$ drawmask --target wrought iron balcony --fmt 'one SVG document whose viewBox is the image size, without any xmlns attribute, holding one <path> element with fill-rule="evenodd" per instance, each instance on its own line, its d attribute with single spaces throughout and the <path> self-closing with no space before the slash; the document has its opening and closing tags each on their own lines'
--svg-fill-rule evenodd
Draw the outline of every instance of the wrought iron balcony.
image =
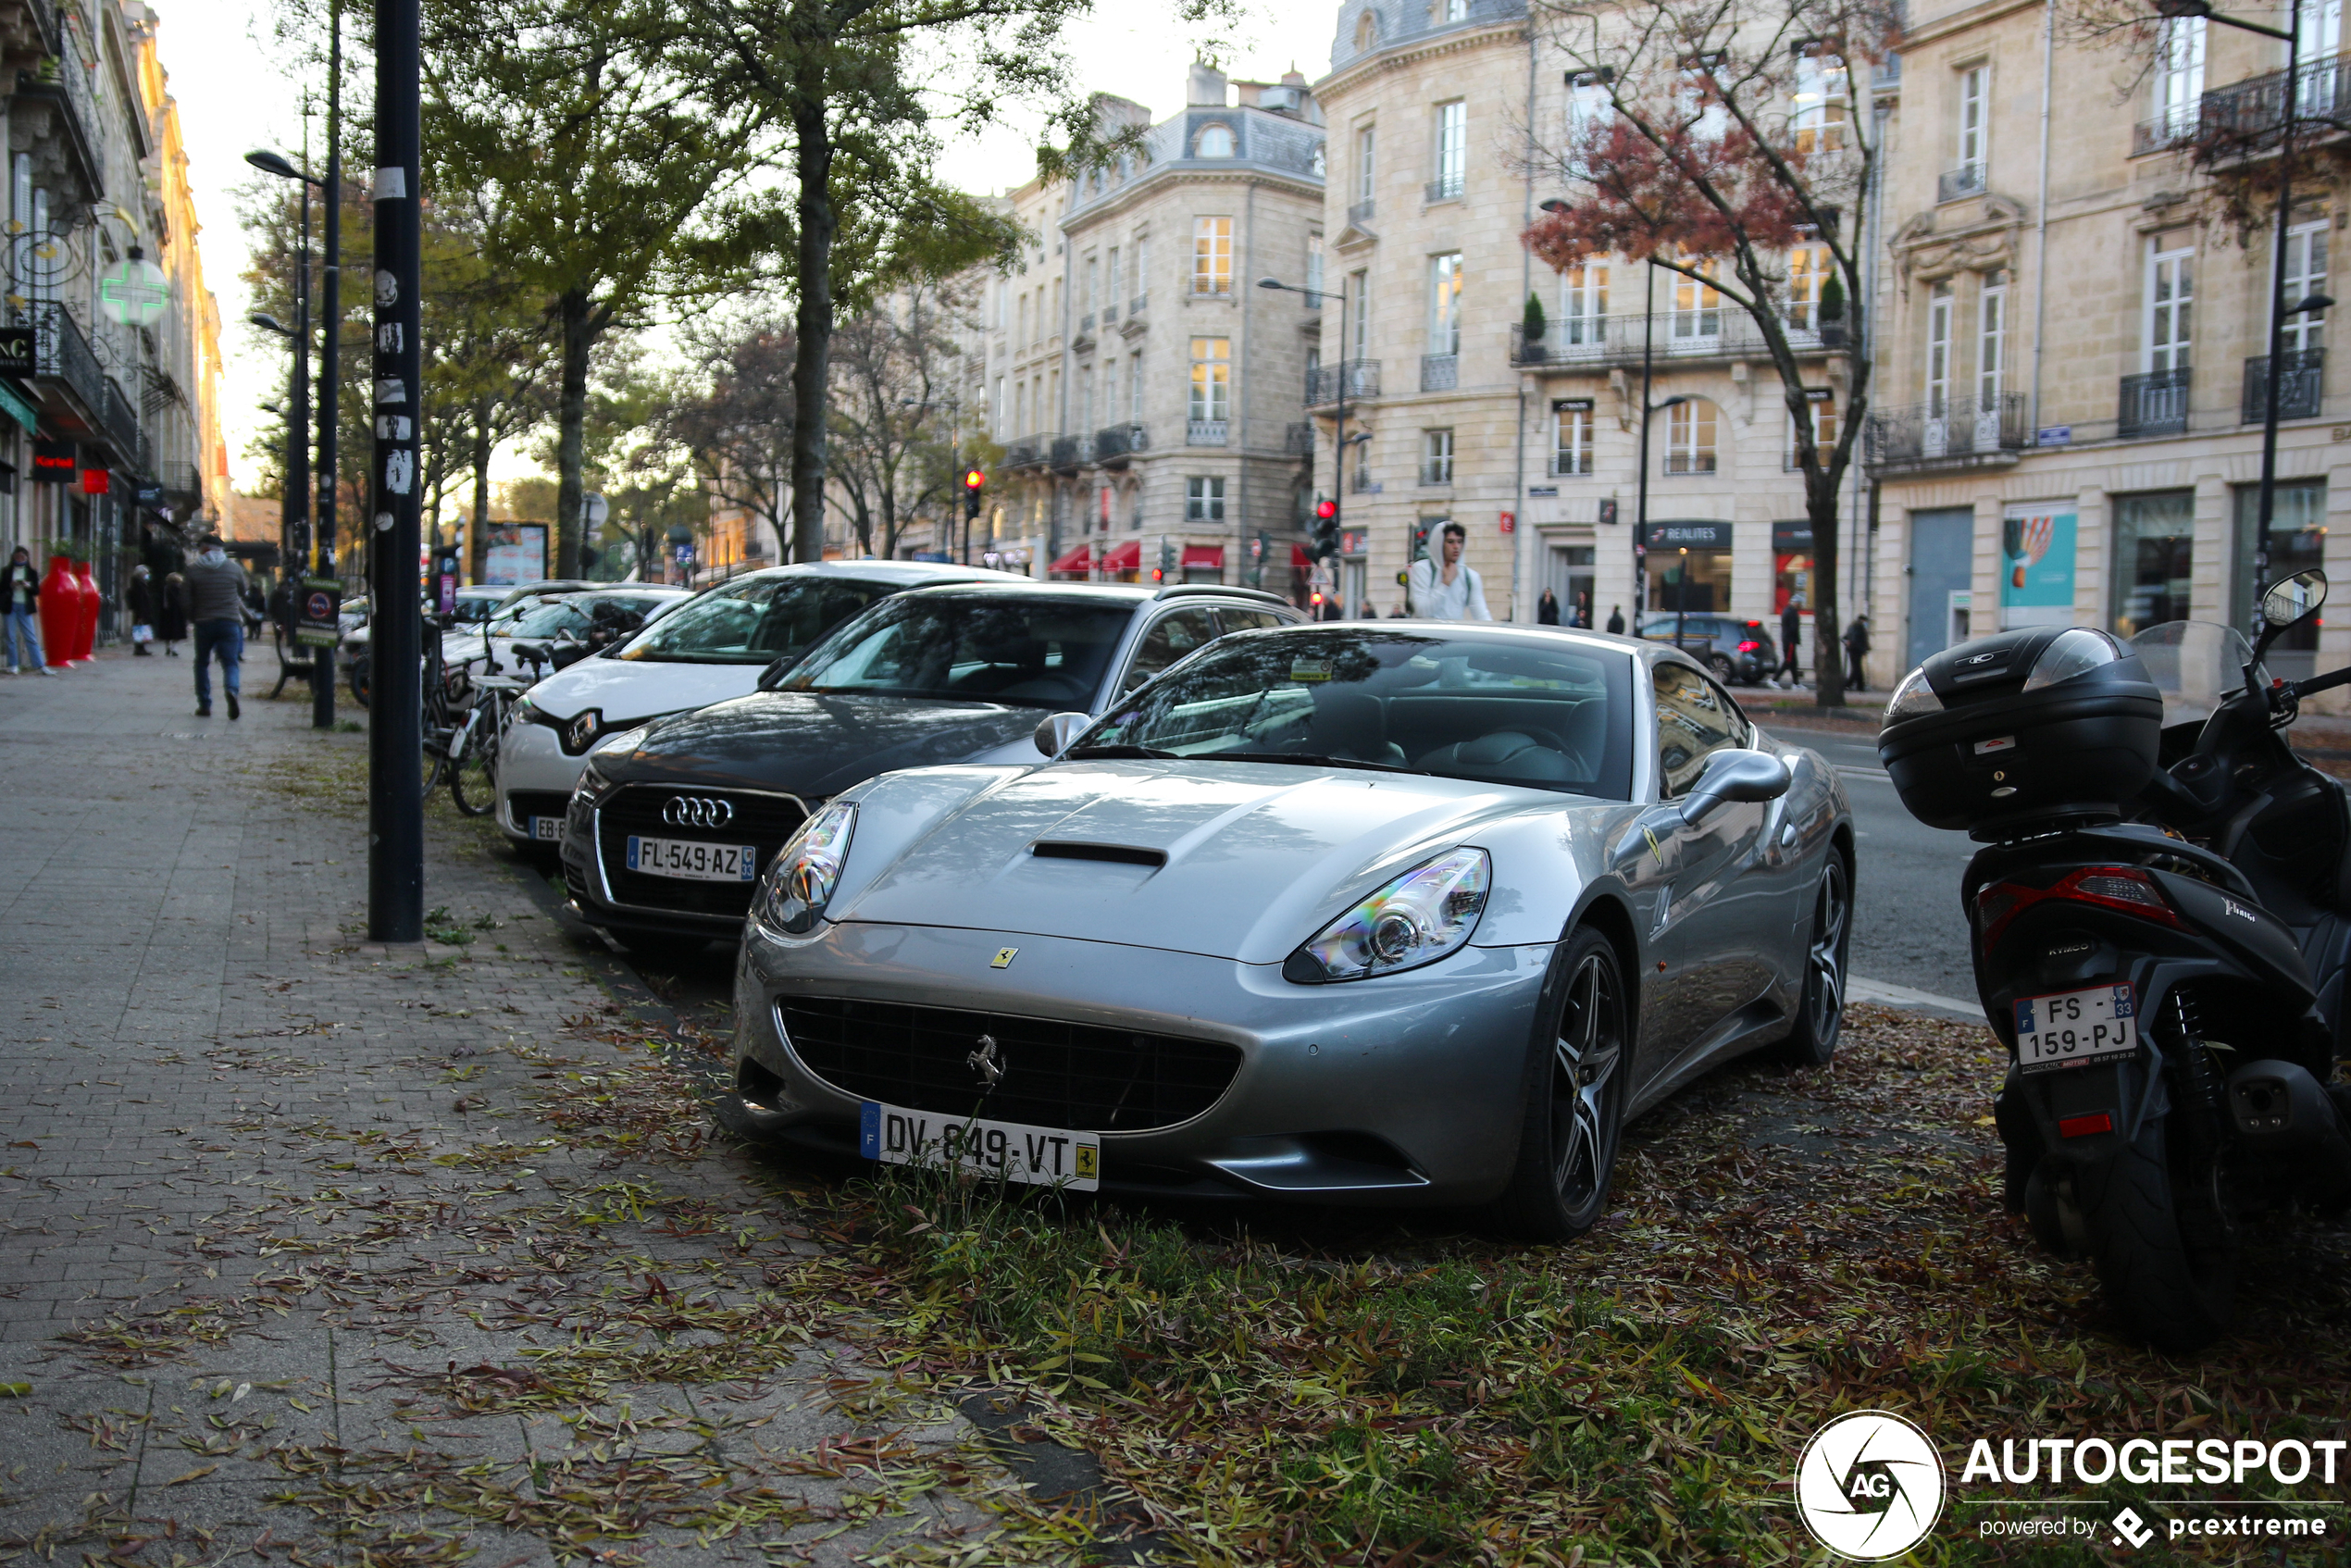
<svg viewBox="0 0 2351 1568">
<path fill-rule="evenodd" d="M 1996 392 L 1870 411 L 1862 435 L 1864 462 L 1872 468 L 1938 465 L 1971 466 L 2031 445 L 2024 394 L 2012 392 Z"/>
<path fill-rule="evenodd" d="M 1003 466 L 1008 471 L 1042 466 L 1049 458 L 1053 438 L 1049 434 L 1032 434 L 1016 438 L 1007 442 Z"/>
<path fill-rule="evenodd" d="M 1320 406 L 1348 400 L 1380 396 L 1380 360 L 1355 359 L 1320 367 L 1308 372 L 1304 402 L 1309 406 Z"/>
<path fill-rule="evenodd" d="M 2183 433 L 2186 429 L 2191 371 L 2184 367 L 2122 377 L 2120 382 L 2117 437 L 2126 439 Z"/>
<path fill-rule="evenodd" d="M 1440 355 L 1424 355 L 1421 359 L 1420 389 L 1423 392 L 1453 390 L 1459 385 L 1459 354 Z"/>
<path fill-rule="evenodd" d="M 2223 152 L 2251 153 L 2273 146 L 2285 118 L 2287 72 L 2279 69 L 2206 92 L 2193 108 L 2183 106 L 2138 123 L 2133 133 L 2133 156 L 2196 142 Z M 2351 129 L 2351 57 L 2333 56 L 2303 63 L 2295 73 L 2298 81 L 2295 118 L 2297 137 L 2330 136 Z"/>
<path fill-rule="evenodd" d="M 1089 311 L 1083 315 L 1079 323 L 1078 331 L 1080 335 L 1091 333 L 1096 326 L 1096 314 Z"/>
<path fill-rule="evenodd" d="M 60 140 L 79 161 L 81 172 L 93 201 L 105 193 L 104 166 L 98 156 L 93 137 L 101 122 L 84 73 L 68 60 L 33 70 L 19 70 L 15 93 L 23 109 L 35 103 L 46 105 L 60 125 Z M 27 133 L 38 137 L 37 122 L 27 117 Z"/>
<path fill-rule="evenodd" d="M 2323 386 L 2324 349 L 2291 351 L 2283 355 L 2278 392 L 2278 417 L 2282 419 L 2316 417 L 2320 412 Z M 2263 423 L 2267 417 L 2270 359 L 2267 355 L 2247 357 L 2244 367 L 2242 420 L 2245 423 Z"/>
<path fill-rule="evenodd" d="M 1311 420 L 1287 423 L 1285 434 L 1285 450 L 1288 454 L 1296 456 L 1312 456 L 1315 448 L 1315 427 Z"/>
<path fill-rule="evenodd" d="M 1944 172 L 1938 178 L 1937 203 L 1947 203 L 1983 194 L 1986 188 L 1986 165 L 1978 159 Z"/>
<path fill-rule="evenodd" d="M 1646 349 L 1660 365 L 1706 360 L 1752 359 L 1769 356 L 1761 331 L 1742 308 L 1727 306 L 1706 310 L 1568 317 L 1548 323 L 1542 337 L 1528 339 L 1523 323 L 1511 326 L 1511 356 L 1513 365 L 1594 368 L 1640 365 Z M 1845 323 L 1838 321 L 1810 328 L 1790 323 L 1784 328 L 1790 348 L 1800 356 L 1845 352 Z"/>
<path fill-rule="evenodd" d="M 1051 444 L 1050 464 L 1054 472 L 1073 473 L 1093 460 L 1093 442 L 1090 436 L 1055 436 Z"/>
<path fill-rule="evenodd" d="M 1148 297 L 1147 292 L 1136 294 L 1128 304 L 1127 312 L 1130 317 L 1143 313 L 1147 306 Z"/>
<path fill-rule="evenodd" d="M 61 301 L 39 301 L 19 314 L 17 320 L 34 329 L 34 380 L 62 388 L 78 406 L 74 413 L 95 435 L 112 442 L 122 463 L 139 464 L 143 437 L 134 405 L 100 366 L 77 321 Z"/>
<path fill-rule="evenodd" d="M 1351 205 L 1348 210 L 1348 222 L 1352 225 L 1361 225 L 1369 221 L 1375 214 L 1375 201 L 1367 199 Z"/>
<path fill-rule="evenodd" d="M 1187 442 L 1188 446 L 1223 446 L 1228 444 L 1228 421 L 1222 419 L 1192 419 L 1188 422 Z"/>
<path fill-rule="evenodd" d="M 1093 441 L 1096 462 L 1106 464 L 1124 461 L 1133 454 L 1147 450 L 1148 441 L 1145 428 L 1138 424 L 1124 424 L 1105 428 L 1097 431 Z"/>
<path fill-rule="evenodd" d="M 1210 276 L 1195 275 L 1191 280 L 1190 292 L 1193 297 L 1209 298 L 1230 298 L 1232 292 L 1231 279 L 1227 277 L 1221 279 Z"/>
<path fill-rule="evenodd" d="M 1589 477 L 1595 472 L 1594 456 L 1589 449 L 1580 451 L 1554 452 L 1550 454 L 1547 468 L 1547 476 L 1554 478 L 1575 477 Z"/>
<path fill-rule="evenodd" d="M 1465 184 L 1464 174 L 1454 173 L 1428 181 L 1424 188 L 1424 202 L 1429 204 L 1460 199 L 1463 194 Z"/>
</svg>

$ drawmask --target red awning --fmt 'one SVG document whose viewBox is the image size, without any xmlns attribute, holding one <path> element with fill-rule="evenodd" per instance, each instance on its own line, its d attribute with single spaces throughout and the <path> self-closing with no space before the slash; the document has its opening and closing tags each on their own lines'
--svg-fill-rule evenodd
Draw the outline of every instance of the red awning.
<svg viewBox="0 0 2351 1568">
<path fill-rule="evenodd" d="M 1082 543 L 1051 563 L 1049 571 L 1052 574 L 1085 574 L 1090 569 L 1091 556 L 1089 546 Z"/>
<path fill-rule="evenodd" d="M 1221 571 L 1224 564 L 1224 552 L 1222 546 L 1197 546 L 1186 545 L 1182 551 L 1181 565 L 1185 569 L 1204 568 Z"/>
<path fill-rule="evenodd" d="M 1138 570 L 1142 545 L 1139 540 L 1129 540 L 1113 546 L 1104 552 L 1101 564 L 1105 572 L 1118 572 Z"/>
<path fill-rule="evenodd" d="M 1292 563 L 1294 568 L 1311 570 L 1315 564 L 1314 558 L 1310 555 L 1300 544 L 1293 543 Z"/>
</svg>

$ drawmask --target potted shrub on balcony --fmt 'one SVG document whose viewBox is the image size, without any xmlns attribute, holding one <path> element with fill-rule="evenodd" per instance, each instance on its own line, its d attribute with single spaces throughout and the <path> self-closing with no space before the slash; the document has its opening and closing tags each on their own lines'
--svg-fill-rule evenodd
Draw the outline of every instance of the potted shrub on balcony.
<svg viewBox="0 0 2351 1568">
<path fill-rule="evenodd" d="M 1825 280 L 1821 291 L 1817 310 L 1818 327 L 1821 342 L 1824 347 L 1842 347 L 1846 342 L 1846 326 L 1843 319 L 1846 302 L 1844 289 L 1840 279 L 1833 273 Z"/>
<path fill-rule="evenodd" d="M 1530 292 L 1526 298 L 1522 325 L 1521 359 L 1527 362 L 1537 361 L 1545 357 L 1542 344 L 1547 330 L 1547 317 L 1539 298 L 1535 292 Z"/>
</svg>

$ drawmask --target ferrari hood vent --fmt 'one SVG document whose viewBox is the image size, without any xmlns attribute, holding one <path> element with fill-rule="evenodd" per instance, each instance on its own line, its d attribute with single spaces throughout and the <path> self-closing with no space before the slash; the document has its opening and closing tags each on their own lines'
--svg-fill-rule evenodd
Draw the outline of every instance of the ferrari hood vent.
<svg viewBox="0 0 2351 1568">
<path fill-rule="evenodd" d="M 1135 846 L 1074 841 L 1038 840 L 1030 846 L 1034 857 L 1096 861 L 1158 868 L 1166 865 L 1167 855 L 1163 850 Z"/>
</svg>

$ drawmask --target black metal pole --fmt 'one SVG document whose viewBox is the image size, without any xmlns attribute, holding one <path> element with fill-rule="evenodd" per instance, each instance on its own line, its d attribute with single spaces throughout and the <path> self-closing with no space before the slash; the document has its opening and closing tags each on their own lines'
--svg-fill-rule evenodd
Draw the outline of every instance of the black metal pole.
<svg viewBox="0 0 2351 1568">
<path fill-rule="evenodd" d="M 1650 405 L 1653 374 L 1653 321 L 1655 300 L 1654 283 L 1655 263 L 1651 259 L 1645 272 L 1644 347 L 1636 496 L 1636 562 L 1633 592 L 1636 612 L 1629 628 L 1637 637 L 1645 604 L 1645 554 L 1648 543 L 1647 515 L 1650 454 L 1649 428 L 1652 410 Z"/>
<path fill-rule="evenodd" d="M 293 365 L 290 395 L 288 457 L 284 508 L 297 558 L 307 567 L 311 542 L 309 523 L 311 417 L 310 363 L 309 357 L 310 185 L 300 180 L 301 234 L 294 287 Z M 330 680 L 332 660 L 327 660 Z"/>
<path fill-rule="evenodd" d="M 1340 337 L 1339 383 L 1336 422 L 1333 477 L 1333 539 L 1337 538 L 1343 529 L 1346 455 L 1347 387 L 1350 372 L 1346 356 L 1349 349 L 1348 328 L 1348 304 L 1344 279 L 1341 280 L 1339 320 Z M 1315 297 L 1318 306 L 1327 295 L 1318 292 Z M 1407 573 L 1412 563 L 1407 561 Z"/>
<path fill-rule="evenodd" d="M 2275 489 L 2281 382 L 2283 367 L 2284 289 L 2291 211 L 2293 133 L 2298 111 L 2298 5 L 2288 9 L 2287 46 L 2288 56 L 2282 115 L 2278 207 L 2271 282 L 2265 402 L 2251 627 L 2259 628 L 2258 600 L 2269 574 Z"/>
<path fill-rule="evenodd" d="M 421 940 L 423 907 L 419 556 L 418 420 L 421 413 L 420 286 L 420 0 L 376 0 L 376 169 L 374 180 L 373 408 L 371 586 L 373 686 L 370 720 L 369 928 L 374 940 L 404 942 Z"/>
<path fill-rule="evenodd" d="M 341 246 L 340 93 L 340 0 L 334 0 L 331 6 L 326 183 L 323 187 L 325 236 L 320 371 L 317 521 L 321 576 L 337 577 L 337 516 L 341 310 L 339 280 Z M 313 657 L 313 727 L 330 730 L 335 723 L 334 660 L 330 656 L 322 672 Z"/>
</svg>

